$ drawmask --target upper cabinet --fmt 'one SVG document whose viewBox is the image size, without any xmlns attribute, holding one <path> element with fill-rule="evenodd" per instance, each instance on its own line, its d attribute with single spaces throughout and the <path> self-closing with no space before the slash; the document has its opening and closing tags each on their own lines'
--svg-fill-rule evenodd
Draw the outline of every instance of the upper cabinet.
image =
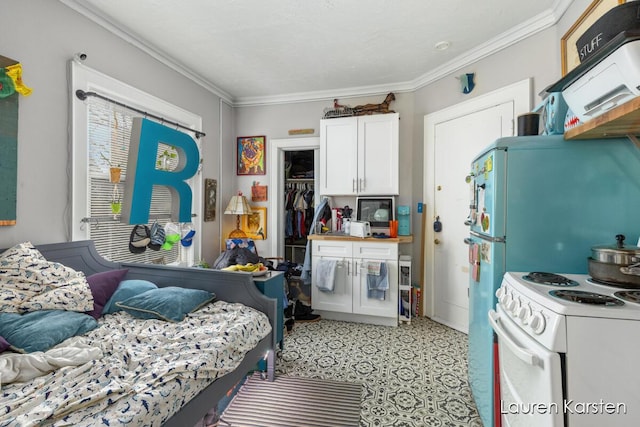
<svg viewBox="0 0 640 427">
<path fill-rule="evenodd" d="M 399 195 L 399 113 L 373 115 L 321 120 L 320 131 L 320 195 Z"/>
</svg>

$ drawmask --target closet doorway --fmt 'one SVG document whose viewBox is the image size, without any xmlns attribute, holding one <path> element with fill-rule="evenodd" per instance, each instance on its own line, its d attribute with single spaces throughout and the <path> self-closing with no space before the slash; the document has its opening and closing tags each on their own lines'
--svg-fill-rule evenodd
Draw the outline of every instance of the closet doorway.
<svg viewBox="0 0 640 427">
<path fill-rule="evenodd" d="M 286 223 L 285 196 L 288 186 L 299 184 L 301 191 L 312 189 L 313 193 L 314 206 L 318 205 L 319 195 L 315 190 L 319 187 L 319 137 L 276 139 L 271 140 L 268 149 L 268 171 L 270 171 L 269 192 L 269 213 L 267 217 L 269 230 L 270 250 L 269 256 L 280 257 L 294 262 L 303 263 L 305 251 L 304 245 L 305 239 L 290 239 L 286 243 Z M 313 167 L 313 178 L 309 176 L 309 167 Z"/>
</svg>

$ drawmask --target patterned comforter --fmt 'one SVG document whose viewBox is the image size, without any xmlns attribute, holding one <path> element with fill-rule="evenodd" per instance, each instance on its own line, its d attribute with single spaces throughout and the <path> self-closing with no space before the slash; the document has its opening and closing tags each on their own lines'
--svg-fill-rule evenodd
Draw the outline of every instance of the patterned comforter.
<svg viewBox="0 0 640 427">
<path fill-rule="evenodd" d="M 246 353 L 272 330 L 266 314 L 240 304 L 218 301 L 190 314 L 180 323 L 136 319 L 124 312 L 106 315 L 99 319 L 100 326 L 85 335 L 88 344 L 101 349 L 104 356 L 78 366 L 66 366 L 27 382 L 2 385 L 0 397 L 0 426 L 129 426 L 158 425 L 167 420 L 187 402 L 217 378 L 230 372 L 238 366 Z"/>
</svg>

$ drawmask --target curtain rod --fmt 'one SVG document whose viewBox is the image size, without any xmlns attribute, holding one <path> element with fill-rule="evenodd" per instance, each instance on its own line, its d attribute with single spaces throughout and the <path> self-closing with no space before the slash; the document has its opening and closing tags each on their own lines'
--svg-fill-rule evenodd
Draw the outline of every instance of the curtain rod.
<svg viewBox="0 0 640 427">
<path fill-rule="evenodd" d="M 104 96 L 99 94 L 95 92 L 87 92 L 80 89 L 75 92 L 78 99 L 84 101 L 87 97 L 92 96 L 131 110 L 144 115 L 146 117 L 150 117 L 160 121 L 163 124 L 170 124 L 175 126 L 189 131 L 195 133 L 196 138 L 200 138 L 201 136 L 205 136 L 207 135 L 203 132 L 191 129 L 176 122 L 170 121 L 158 116 L 149 113 L 128 105 Z"/>
</svg>

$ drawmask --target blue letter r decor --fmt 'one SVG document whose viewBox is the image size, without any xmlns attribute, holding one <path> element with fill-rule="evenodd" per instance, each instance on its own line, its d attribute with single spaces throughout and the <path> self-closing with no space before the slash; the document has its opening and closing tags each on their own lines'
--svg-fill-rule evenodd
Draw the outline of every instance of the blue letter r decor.
<svg viewBox="0 0 640 427">
<path fill-rule="evenodd" d="M 192 191 L 186 181 L 195 175 L 198 169 L 199 161 L 199 151 L 195 142 L 189 135 L 144 118 L 134 118 L 133 120 L 127 167 L 127 175 L 122 213 L 122 221 L 131 224 L 145 224 L 149 222 L 149 216 L 153 187 L 155 185 L 168 186 L 172 196 L 172 221 L 191 222 Z M 175 171 L 167 171 L 156 169 L 158 147 L 160 143 L 174 147 L 178 153 L 178 165 Z"/>
</svg>

